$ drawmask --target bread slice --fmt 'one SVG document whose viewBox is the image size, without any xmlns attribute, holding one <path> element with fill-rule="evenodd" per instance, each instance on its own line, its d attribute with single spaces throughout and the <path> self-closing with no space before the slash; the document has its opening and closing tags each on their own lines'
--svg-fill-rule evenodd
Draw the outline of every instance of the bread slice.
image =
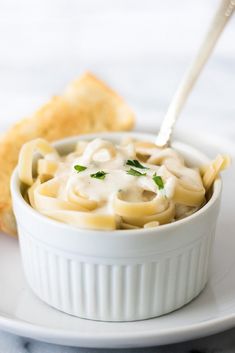
<svg viewBox="0 0 235 353">
<path fill-rule="evenodd" d="M 74 81 L 67 87 L 62 95 L 53 97 L 52 99 L 29 118 L 24 119 L 12 126 L 0 139 L 0 159 L 1 163 L 0 174 L 0 229 L 4 232 L 12 235 L 17 234 L 16 225 L 12 209 L 9 184 L 11 174 L 17 163 L 20 147 L 26 142 L 39 136 L 51 141 L 74 135 L 96 132 L 130 130 L 134 124 L 134 114 L 121 97 L 120 97 L 103 82 L 90 73 L 85 73 L 81 78 Z"/>
</svg>

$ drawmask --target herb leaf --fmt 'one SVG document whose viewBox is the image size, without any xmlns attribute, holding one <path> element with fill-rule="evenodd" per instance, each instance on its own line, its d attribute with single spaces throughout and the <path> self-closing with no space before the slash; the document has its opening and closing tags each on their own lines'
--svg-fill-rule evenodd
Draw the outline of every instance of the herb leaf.
<svg viewBox="0 0 235 353">
<path fill-rule="evenodd" d="M 83 171 L 87 169 L 87 167 L 80 165 L 75 165 L 74 168 L 78 173 Z"/>
<path fill-rule="evenodd" d="M 159 190 L 164 189 L 164 184 L 163 180 L 161 176 L 157 176 L 155 172 L 152 178 L 156 185 L 158 186 Z"/>
<path fill-rule="evenodd" d="M 93 174 L 90 174 L 90 177 L 102 180 L 105 179 L 106 174 L 109 174 L 103 171 L 99 171 Z"/>
<path fill-rule="evenodd" d="M 147 173 L 142 173 L 132 168 L 130 168 L 127 172 L 127 174 L 135 176 L 145 176 L 146 174 Z"/>
<path fill-rule="evenodd" d="M 146 167 L 141 164 L 140 163 L 138 160 L 127 160 L 126 164 L 132 166 L 136 168 L 143 169 L 150 169 Z"/>
</svg>

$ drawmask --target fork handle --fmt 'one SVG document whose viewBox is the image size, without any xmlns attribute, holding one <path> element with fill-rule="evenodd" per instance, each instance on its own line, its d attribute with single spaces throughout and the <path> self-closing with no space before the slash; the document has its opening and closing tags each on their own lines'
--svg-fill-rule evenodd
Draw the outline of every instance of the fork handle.
<svg viewBox="0 0 235 353">
<path fill-rule="evenodd" d="M 195 83 L 203 68 L 210 56 L 223 30 L 229 19 L 232 15 L 234 11 L 235 7 L 235 0 L 222 0 L 221 4 L 214 18 L 207 34 L 202 44 L 196 57 L 183 77 L 178 87 L 168 108 L 167 112 L 163 121 L 161 125 L 160 130 L 155 142 L 158 146 L 162 147 L 166 146 L 170 143 L 170 139 L 172 134 L 174 125 Z"/>
</svg>

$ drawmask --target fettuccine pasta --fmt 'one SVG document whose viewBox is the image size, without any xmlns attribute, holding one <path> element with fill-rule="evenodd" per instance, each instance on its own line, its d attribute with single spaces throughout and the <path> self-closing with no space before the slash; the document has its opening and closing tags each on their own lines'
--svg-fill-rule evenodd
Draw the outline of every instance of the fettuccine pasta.
<svg viewBox="0 0 235 353">
<path fill-rule="evenodd" d="M 44 215 L 51 218 L 80 228 L 105 230 L 146 228 L 154 227 L 173 222 L 188 216 L 196 211 L 206 203 L 206 194 L 221 170 L 227 167 L 229 163 L 228 157 L 220 155 L 209 165 L 200 168 L 190 167 L 186 164 L 183 157 L 175 150 L 171 148 L 159 148 L 152 143 L 127 139 L 119 144 L 115 144 L 109 141 L 98 138 L 92 141 L 78 141 L 74 151 L 65 156 L 60 156 L 54 147 L 42 139 L 36 139 L 25 144 L 21 149 L 18 168 L 20 181 L 27 185 L 27 198 L 31 206 Z M 35 153 L 38 157 L 35 170 L 34 165 Z"/>
</svg>

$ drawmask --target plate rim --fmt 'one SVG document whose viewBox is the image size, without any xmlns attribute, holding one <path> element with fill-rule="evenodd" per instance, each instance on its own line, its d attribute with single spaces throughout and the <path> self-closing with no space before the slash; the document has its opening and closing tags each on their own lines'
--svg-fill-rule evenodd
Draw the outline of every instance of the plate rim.
<svg viewBox="0 0 235 353">
<path fill-rule="evenodd" d="M 90 332 L 80 334 L 78 332 L 60 329 L 52 329 L 22 321 L 0 316 L 0 328 L 8 332 L 29 338 L 36 339 L 45 342 L 71 346 L 78 345 L 79 347 L 94 348 L 133 348 L 176 343 L 207 336 L 221 332 L 234 326 L 235 322 L 235 312 L 233 313 L 219 318 L 208 320 L 190 325 L 184 325 L 177 328 L 166 330 L 161 330 L 157 332 L 153 328 L 141 335 L 137 332 L 133 331 L 132 334 L 123 332 L 104 333 L 93 331 L 91 336 Z M 150 320 L 157 320 L 157 318 L 147 319 Z M 190 337 L 185 338 L 186 334 Z"/>
</svg>

